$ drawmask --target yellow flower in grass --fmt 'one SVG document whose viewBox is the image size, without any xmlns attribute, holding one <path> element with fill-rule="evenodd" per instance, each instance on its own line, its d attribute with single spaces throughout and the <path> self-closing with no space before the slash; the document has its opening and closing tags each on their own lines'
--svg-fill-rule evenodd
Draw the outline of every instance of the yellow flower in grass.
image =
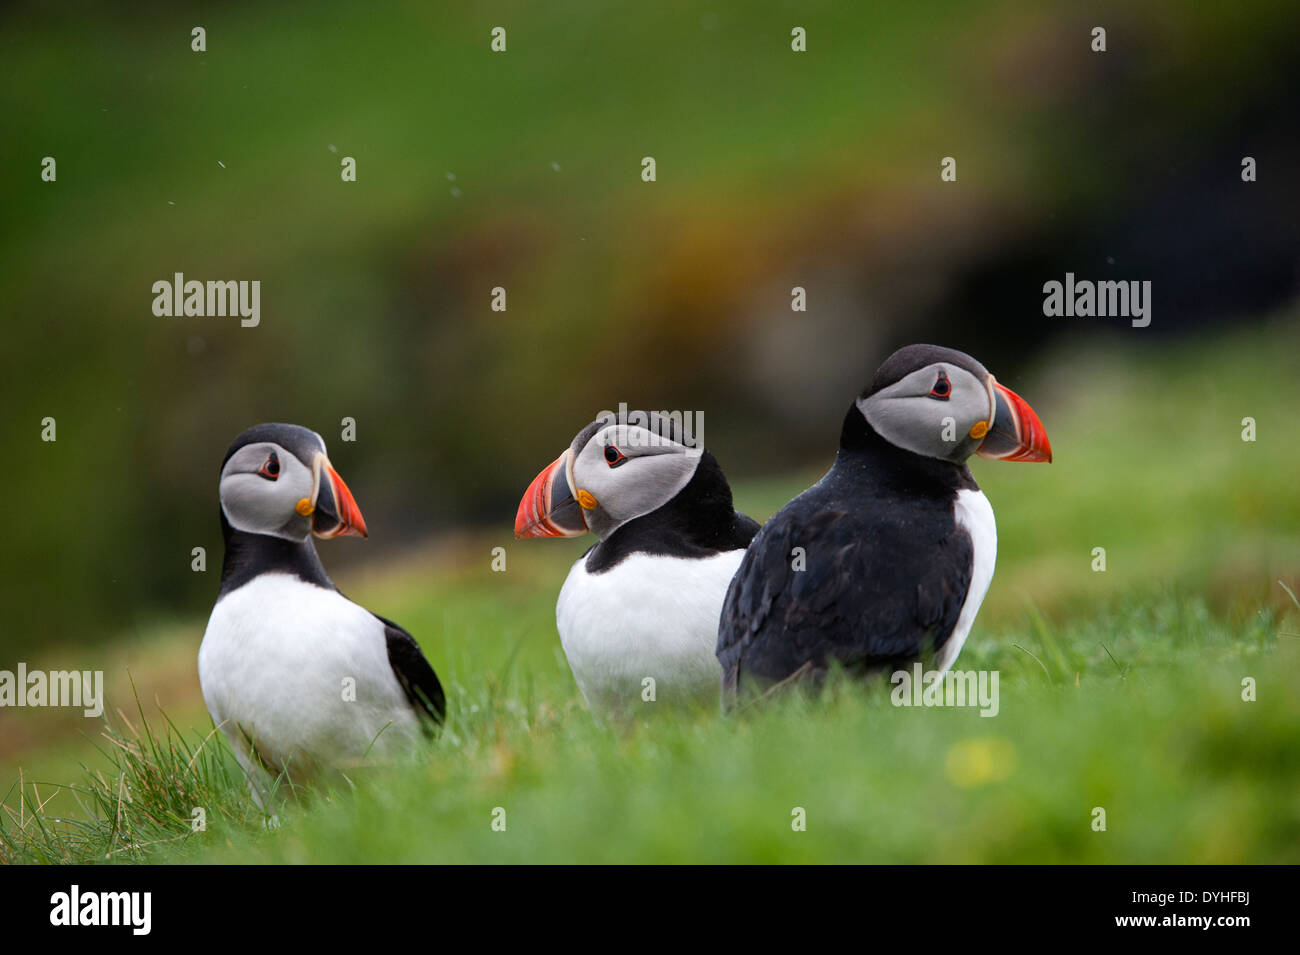
<svg viewBox="0 0 1300 955">
<path fill-rule="evenodd" d="M 1016 748 L 1007 740 L 995 737 L 984 737 L 956 742 L 950 747 L 945 760 L 945 766 L 948 777 L 956 785 L 966 789 L 1006 780 L 1016 769 Z"/>
</svg>

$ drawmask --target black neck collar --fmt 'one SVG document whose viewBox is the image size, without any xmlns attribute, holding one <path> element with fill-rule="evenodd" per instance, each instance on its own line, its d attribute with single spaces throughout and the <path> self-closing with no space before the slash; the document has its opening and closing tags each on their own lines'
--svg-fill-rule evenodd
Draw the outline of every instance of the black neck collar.
<svg viewBox="0 0 1300 955">
<path fill-rule="evenodd" d="M 335 589 L 320 561 L 311 537 L 299 542 L 272 536 L 248 533 L 233 528 L 222 511 L 221 521 L 225 546 L 220 588 L 218 599 L 247 583 L 262 573 L 279 572 L 292 574 L 304 581 L 329 589 Z"/>
<path fill-rule="evenodd" d="M 746 547 L 757 529 L 757 523 L 735 512 L 731 490 L 717 460 L 705 449 L 690 481 L 674 498 L 654 511 L 627 522 L 588 553 L 587 569 L 594 573 L 609 568 L 631 553 L 639 552 L 696 558 Z"/>
</svg>

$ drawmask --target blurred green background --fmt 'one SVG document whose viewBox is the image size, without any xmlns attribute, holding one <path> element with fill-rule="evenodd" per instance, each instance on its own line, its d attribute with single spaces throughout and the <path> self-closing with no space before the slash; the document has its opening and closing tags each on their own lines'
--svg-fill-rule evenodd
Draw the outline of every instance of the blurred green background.
<svg viewBox="0 0 1300 955">
<path fill-rule="evenodd" d="M 824 461 L 847 403 L 893 346 L 928 339 L 970 350 L 1013 387 L 1046 344 L 1068 333 L 1132 352 L 1166 346 L 1173 333 L 1241 323 L 1287 302 L 1296 278 L 1295 85 L 1300 14 L 1280 4 L 1103 6 L 1086 14 L 1022 4 L 531 4 L 14 6 L 3 12 L 3 282 L 6 538 L 1 579 L 6 651 L 109 636 L 158 610 L 200 611 L 216 582 L 189 570 L 192 547 L 219 553 L 214 479 L 227 442 L 250 423 L 288 419 L 320 430 L 376 532 L 359 561 L 428 533 L 470 523 L 508 529 L 519 491 L 588 419 L 616 403 L 705 412 L 706 438 L 733 477 Z M 1043 319 L 1041 284 L 1070 270 L 1083 278 L 1153 279 L 1154 324 L 1142 332 L 1115 321 Z M 261 280 L 262 322 L 153 316 L 151 283 L 180 271 L 192 278 Z M 1055 382 L 1044 415 L 1094 382 Z M 1093 21 L 1109 28 L 1107 53 L 1089 50 Z M 1261 181 L 1240 182 L 1240 156 L 1256 156 Z M 808 53 L 790 52 L 791 24 L 808 29 Z M 507 25 L 508 52 L 490 52 L 489 30 Z M 808 313 L 789 311 L 792 286 L 808 288 Z M 958 159 L 958 182 L 939 181 L 941 157 Z M 358 182 L 341 182 L 340 157 L 357 158 Z M 339 442 L 342 417 L 357 419 L 357 444 Z M 57 444 L 39 441 L 44 416 L 58 419 Z M 40 159 L 57 158 L 58 182 L 40 181 Z M 640 159 L 657 158 L 658 182 L 641 182 Z M 207 29 L 207 53 L 190 51 L 192 26 Z M 507 288 L 508 311 L 490 310 L 493 287 Z"/>
<path fill-rule="evenodd" d="M 1014 628 L 1030 602 L 1055 620 L 1133 594 L 1193 593 L 1227 621 L 1289 604 L 1278 583 L 1300 572 L 1297 285 L 1300 145 L 1295 126 L 1300 14 L 1293 2 L 1050 5 L 999 3 L 315 4 L 14 4 L 1 11 L 0 281 L 4 547 L 0 549 L 0 666 L 107 667 L 121 706 L 124 664 L 201 722 L 193 660 L 221 568 L 215 478 L 227 443 L 251 423 L 283 419 L 318 429 L 367 516 L 371 540 L 324 546 L 324 561 L 361 599 L 384 596 L 437 631 L 431 600 L 472 576 L 531 621 L 539 661 L 558 647 L 548 609 L 578 545 L 511 541 L 514 508 L 527 482 L 602 408 L 629 406 L 703 411 L 706 440 L 738 488 L 738 504 L 763 519 L 826 468 L 848 403 L 895 346 L 929 340 L 970 351 L 1039 410 L 1058 456 L 1051 467 L 976 466 L 998 514 L 1002 553 L 982 624 Z M 1042 317 L 1042 284 L 1070 271 L 1082 279 L 1152 280 L 1153 323 Z M 178 272 L 189 278 L 260 280 L 262 320 L 154 317 L 152 283 Z M 72 725 L 0 712 L 0 765 L 17 766 Z M 489 548 L 500 544 L 520 573 L 488 576 Z M 1108 574 L 1089 571 L 1093 546 L 1109 547 Z M 508 52 L 491 53 L 489 30 L 507 27 Z M 790 312 L 791 287 L 807 288 L 808 312 Z M 808 52 L 790 51 L 791 27 L 807 28 Z M 957 158 L 957 182 L 939 181 L 943 156 Z M 40 181 L 43 156 L 57 158 L 58 182 Z M 57 418 L 57 443 L 39 440 L 44 416 Z M 207 548 L 208 572 L 190 571 L 193 547 Z M 1107 53 L 1089 50 L 1095 25 L 1107 28 Z M 343 156 L 356 157 L 358 181 L 340 181 Z M 641 181 L 641 157 L 656 157 L 657 182 Z M 207 52 L 190 51 L 193 26 L 207 29 Z M 1258 161 L 1258 182 L 1240 181 L 1245 155 Z M 1240 440 L 1244 416 L 1257 419 L 1259 441 Z M 493 287 L 507 288 L 508 311 L 490 309 Z M 356 419 L 357 442 L 340 441 L 342 418 Z"/>
</svg>

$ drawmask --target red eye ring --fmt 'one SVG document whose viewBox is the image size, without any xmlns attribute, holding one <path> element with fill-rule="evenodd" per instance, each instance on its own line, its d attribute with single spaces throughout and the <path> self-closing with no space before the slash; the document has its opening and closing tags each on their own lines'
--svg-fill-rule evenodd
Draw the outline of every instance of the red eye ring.
<svg viewBox="0 0 1300 955">
<path fill-rule="evenodd" d="M 939 376 L 928 396 L 940 400 L 948 400 L 951 394 L 951 384 L 945 372 L 940 370 Z"/>
<path fill-rule="evenodd" d="M 604 457 L 608 465 L 612 468 L 617 466 L 626 460 L 626 456 L 615 446 L 611 444 L 606 444 L 604 452 Z"/>
<path fill-rule="evenodd" d="M 280 472 L 280 464 L 276 453 L 272 451 L 257 474 L 273 481 L 277 480 Z"/>
</svg>

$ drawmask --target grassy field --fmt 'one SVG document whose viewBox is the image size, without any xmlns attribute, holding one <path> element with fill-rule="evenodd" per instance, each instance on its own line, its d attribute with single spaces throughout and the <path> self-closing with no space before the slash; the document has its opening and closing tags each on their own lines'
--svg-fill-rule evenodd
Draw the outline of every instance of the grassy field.
<svg viewBox="0 0 1300 955">
<path fill-rule="evenodd" d="M 448 689 L 451 719 L 442 739 L 407 764 L 357 766 L 338 787 L 303 794 L 281 810 L 279 829 L 265 830 L 223 742 L 205 721 L 192 668 L 203 621 L 166 622 L 123 641 L 108 659 L 113 728 L 60 725 L 46 712 L 6 716 L 9 750 L 0 751 L 0 857 L 10 861 L 375 862 L 814 862 L 1299 862 L 1300 858 L 1300 696 L 1300 609 L 1290 595 L 1300 573 L 1300 422 L 1293 413 L 1298 329 L 1293 320 L 1193 344 L 1143 343 L 1113 350 L 1064 346 L 1032 380 L 1008 382 L 1035 404 L 1050 431 L 1057 460 L 1051 466 L 973 465 L 999 516 L 1000 556 L 992 591 L 957 666 L 1000 672 L 1000 708 L 993 719 L 973 709 L 895 708 L 884 693 L 838 684 L 819 699 L 781 697 L 733 716 L 655 708 L 625 726 L 602 723 L 585 711 L 554 631 L 553 602 L 568 566 L 588 542 L 510 541 L 508 527 L 449 538 L 341 584 L 353 598 L 403 623 L 421 642 Z M 738 506 L 763 519 L 816 476 L 815 470 L 765 483 L 735 478 Z M 147 734 L 124 676 L 130 666 L 153 736 Z M 490 571 L 491 547 L 507 546 L 507 571 Z M 1256 420 L 1257 441 L 1242 441 L 1242 418 Z M 206 810 L 206 831 L 190 831 L 195 806 Z M 1107 570 L 1092 571 L 1095 547 L 1106 548 Z M 1092 829 L 1096 807 L 1106 810 L 1106 831 Z M 1255 680 L 1255 701 L 1243 701 L 1244 679 Z M 791 828 L 798 808 L 806 813 L 806 831 Z M 505 831 L 492 828 L 496 809 L 504 810 Z"/>
</svg>

